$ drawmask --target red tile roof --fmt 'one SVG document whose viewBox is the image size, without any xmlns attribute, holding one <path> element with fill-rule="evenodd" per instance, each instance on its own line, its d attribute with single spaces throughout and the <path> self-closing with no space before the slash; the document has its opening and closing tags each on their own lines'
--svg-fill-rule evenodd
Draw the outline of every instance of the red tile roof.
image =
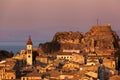
<svg viewBox="0 0 120 80">
<path fill-rule="evenodd" d="M 31 36 L 29 36 L 27 43 L 27 45 L 32 45 L 32 43 Z"/>
</svg>

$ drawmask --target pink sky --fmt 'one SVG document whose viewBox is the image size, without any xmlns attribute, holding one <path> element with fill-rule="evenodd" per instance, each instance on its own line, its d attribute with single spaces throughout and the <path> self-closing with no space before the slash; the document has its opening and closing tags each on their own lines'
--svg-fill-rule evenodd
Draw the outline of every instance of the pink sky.
<svg viewBox="0 0 120 80">
<path fill-rule="evenodd" d="M 60 31 L 75 31 L 86 32 L 94 25 L 96 25 L 96 19 L 99 18 L 99 23 L 100 25 L 104 25 L 108 23 L 111 23 L 113 31 L 114 30 L 120 30 L 119 25 L 120 27 L 120 0 L 0 0 L 0 41 L 17 41 L 26 40 L 29 34 L 30 35 L 31 35 L 33 39 L 33 40 L 48 41 L 52 40 L 53 35 L 57 32 Z"/>
</svg>

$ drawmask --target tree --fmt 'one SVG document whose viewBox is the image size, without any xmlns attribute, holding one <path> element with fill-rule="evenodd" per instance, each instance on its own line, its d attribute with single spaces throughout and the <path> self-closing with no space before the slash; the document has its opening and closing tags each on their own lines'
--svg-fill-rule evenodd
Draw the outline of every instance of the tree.
<svg viewBox="0 0 120 80">
<path fill-rule="evenodd" d="M 114 55 L 116 58 L 117 56 L 120 61 L 120 59 L 120 49 L 116 51 Z"/>
<path fill-rule="evenodd" d="M 33 51 L 33 61 L 35 65 L 36 61 L 36 57 L 40 55 L 39 54 L 37 51 Z"/>
<path fill-rule="evenodd" d="M 47 42 L 41 45 L 41 49 L 42 49 L 44 53 L 52 53 L 56 52 L 60 50 L 60 43 L 55 41 L 51 41 L 53 42 Z"/>
<path fill-rule="evenodd" d="M 6 58 L 10 58 L 13 57 L 13 53 L 11 52 L 9 52 L 5 50 L 0 50 L 0 60 L 2 60 Z"/>
<path fill-rule="evenodd" d="M 40 48 L 43 44 L 44 43 L 40 43 L 38 47 Z"/>
</svg>

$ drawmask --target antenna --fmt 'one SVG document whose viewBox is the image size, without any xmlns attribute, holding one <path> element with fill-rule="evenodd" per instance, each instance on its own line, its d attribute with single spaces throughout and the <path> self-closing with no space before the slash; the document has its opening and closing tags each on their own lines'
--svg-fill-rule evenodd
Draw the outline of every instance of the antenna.
<svg viewBox="0 0 120 80">
<path fill-rule="evenodd" d="M 98 18 L 96 19 L 97 25 L 98 27 L 99 24 L 99 19 Z"/>
</svg>

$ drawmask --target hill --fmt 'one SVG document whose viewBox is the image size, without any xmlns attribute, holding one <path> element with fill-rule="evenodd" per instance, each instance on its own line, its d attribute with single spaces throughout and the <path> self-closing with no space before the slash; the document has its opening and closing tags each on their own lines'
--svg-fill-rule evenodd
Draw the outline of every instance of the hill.
<svg viewBox="0 0 120 80">
<path fill-rule="evenodd" d="M 98 26 L 92 26 L 90 30 L 84 34 L 81 32 L 71 32 L 73 31 L 67 32 L 57 32 L 54 36 L 52 41 L 50 42 L 45 43 L 41 45 L 43 50 L 48 50 L 48 54 L 50 51 L 50 53 L 56 51 L 54 52 L 58 51 L 62 52 L 66 50 L 79 50 L 80 52 L 87 53 L 96 53 L 100 54 L 101 52 L 102 54 L 111 53 L 109 54 L 113 53 L 120 48 L 120 41 L 119 37 L 117 33 L 111 29 L 111 25 L 109 23 L 108 25 Z M 58 45 L 58 48 L 55 47 L 57 47 Z M 55 48 L 53 49 L 54 46 Z M 47 49 L 48 48 L 50 49 Z"/>
<path fill-rule="evenodd" d="M 108 24 L 109 25 L 97 26 L 93 26 L 89 31 L 84 34 L 81 32 L 57 32 L 53 38 L 53 41 L 57 41 L 57 42 L 61 43 L 61 50 L 68 49 L 68 50 L 75 49 L 81 50 L 83 52 L 95 52 L 99 53 L 98 52 L 102 53 L 106 51 L 106 50 L 110 50 L 113 51 L 118 49 L 119 47 L 119 37 L 116 32 L 112 30 L 110 25 Z"/>
<path fill-rule="evenodd" d="M 94 26 L 85 34 L 84 38 L 85 46 L 89 48 L 90 46 L 90 48 L 94 48 L 100 50 L 105 50 L 109 49 L 114 50 L 119 48 L 118 41 L 119 43 L 119 37 L 116 32 L 112 30 L 110 25 L 107 25 L 103 26 Z"/>
</svg>

